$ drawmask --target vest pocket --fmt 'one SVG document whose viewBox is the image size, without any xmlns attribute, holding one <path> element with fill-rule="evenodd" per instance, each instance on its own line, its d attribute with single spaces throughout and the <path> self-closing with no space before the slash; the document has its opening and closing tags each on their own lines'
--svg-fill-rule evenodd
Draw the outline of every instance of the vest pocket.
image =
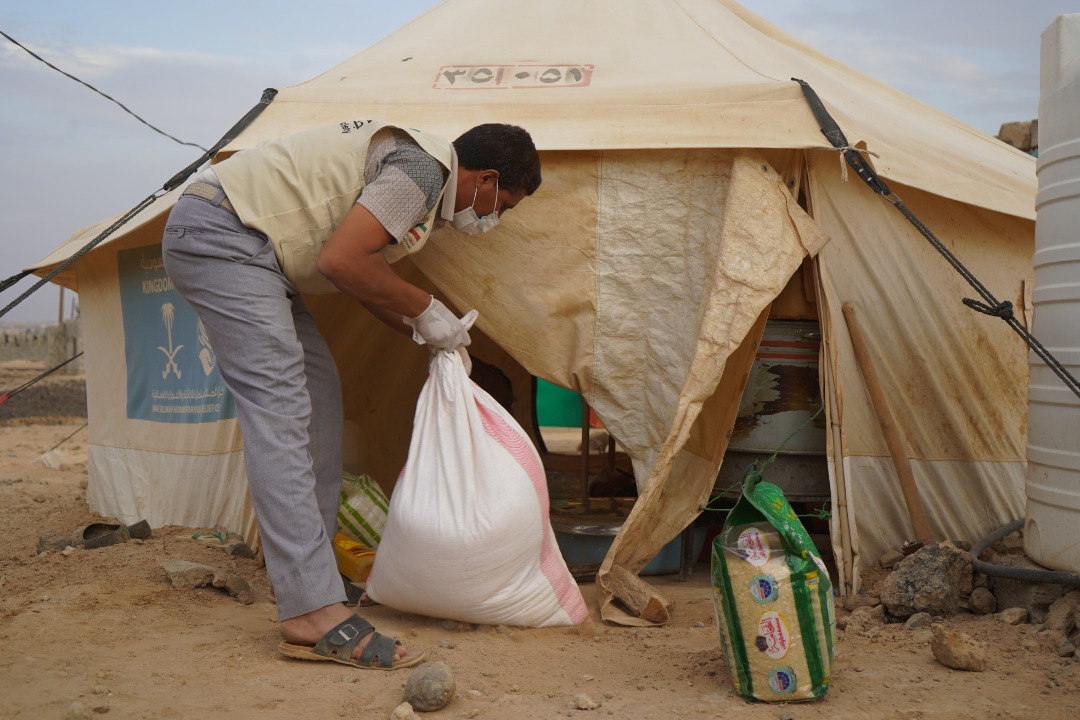
<svg viewBox="0 0 1080 720">
<path fill-rule="evenodd" d="M 282 239 L 279 244 L 280 253 L 279 258 L 284 274 L 298 290 L 305 293 L 318 294 L 337 292 L 337 288 L 317 270 L 317 258 L 329 230 L 320 228 Z"/>
</svg>

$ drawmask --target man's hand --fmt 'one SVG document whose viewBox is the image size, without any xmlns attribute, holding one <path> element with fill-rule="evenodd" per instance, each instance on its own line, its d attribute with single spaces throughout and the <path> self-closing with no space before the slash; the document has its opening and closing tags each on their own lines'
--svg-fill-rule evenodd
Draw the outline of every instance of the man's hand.
<svg viewBox="0 0 1080 720">
<path fill-rule="evenodd" d="M 403 321 L 413 329 L 413 340 L 420 344 L 426 344 L 433 348 L 453 351 L 459 346 L 468 346 L 471 342 L 468 331 L 477 317 L 477 311 L 471 311 L 460 319 L 440 301 L 432 297 L 427 309 L 420 315 L 414 318 L 402 317 Z"/>
</svg>

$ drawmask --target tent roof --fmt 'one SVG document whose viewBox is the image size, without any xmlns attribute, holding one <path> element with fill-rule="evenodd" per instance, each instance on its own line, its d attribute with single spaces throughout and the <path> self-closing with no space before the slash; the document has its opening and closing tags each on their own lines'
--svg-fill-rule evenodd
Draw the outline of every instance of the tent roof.
<svg viewBox="0 0 1080 720">
<path fill-rule="evenodd" d="M 826 56 L 729 0 L 502 0 L 446 0 L 377 43 L 309 81 L 282 90 L 257 119 L 224 150 L 233 151 L 310 126 L 352 119 L 388 119 L 452 137 L 483 122 L 511 122 L 529 129 L 540 150 L 682 148 L 830 148 L 793 76 L 804 79 L 814 88 L 853 145 L 861 143 L 877 155 L 867 158 L 884 178 L 937 195 L 1027 219 L 1035 219 L 1035 159 Z M 78 231 L 69 242 L 29 268 L 41 271 L 71 255 L 116 218 Z M 165 212 L 173 204 L 168 196 L 139 215 L 143 224 Z M 73 270 L 57 278 L 58 283 L 74 288 Z M 110 242 L 136 227 L 129 222 Z"/>
<path fill-rule="evenodd" d="M 871 160 L 883 177 L 964 202 L 1033 220 L 1035 187 L 1034 158 L 825 56 L 729 0 L 506 0 L 493 6 L 489 0 L 446 0 L 374 45 L 307 82 L 282 90 L 260 118 L 228 148 L 235 150 L 307 125 L 351 119 L 381 118 L 410 123 L 452 137 L 481 122 L 512 122 L 528 129 L 541 150 L 691 147 L 796 148 L 829 147 L 794 77 L 806 80 L 818 93 L 853 145 L 863 140 L 877 156 Z"/>
</svg>

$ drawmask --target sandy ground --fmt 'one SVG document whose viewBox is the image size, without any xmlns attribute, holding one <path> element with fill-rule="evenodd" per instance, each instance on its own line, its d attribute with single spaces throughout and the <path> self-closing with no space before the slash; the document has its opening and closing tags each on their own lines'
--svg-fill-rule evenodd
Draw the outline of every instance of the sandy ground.
<svg viewBox="0 0 1080 720">
<path fill-rule="evenodd" d="M 60 446 L 58 469 L 39 461 L 44 452 L 80 427 L 82 418 L 49 419 L 37 411 L 33 423 L 9 415 L 0 430 L 0 717 L 49 718 L 390 718 L 411 669 L 388 673 L 286 659 L 277 653 L 278 634 L 264 571 L 255 560 L 237 558 L 190 540 L 193 528 L 155 527 L 152 538 L 100 549 L 36 552 L 37 537 L 44 531 L 68 532 L 98 517 L 86 508 L 86 430 Z M 996 617 L 962 614 L 944 620 L 988 644 L 988 670 L 976 673 L 952 670 L 936 662 L 924 636 L 893 623 L 838 634 L 832 684 L 827 696 L 814 702 L 773 705 L 745 703 L 735 692 L 721 655 L 707 565 L 699 563 L 688 583 L 669 575 L 653 579 L 676 602 L 670 626 L 631 630 L 594 621 L 585 627 L 541 630 L 466 625 L 402 613 L 385 606 L 363 608 L 363 614 L 382 630 L 452 667 L 458 688 L 454 701 L 431 718 L 622 718 L 631 719 L 740 717 L 748 719 L 883 718 L 889 719 L 970 718 L 1080 718 L 1080 660 L 1057 657 L 1031 625 L 1009 626 Z M 175 557 L 234 572 L 252 584 L 256 602 L 245 606 L 219 588 L 179 590 L 170 585 L 161 563 Z M 583 693 L 600 706 L 591 710 L 574 709 L 575 697 Z M 582 587 L 595 617 L 595 589 L 590 582 Z M 0 392 L 11 387 L 12 374 L 0 372 Z"/>
</svg>

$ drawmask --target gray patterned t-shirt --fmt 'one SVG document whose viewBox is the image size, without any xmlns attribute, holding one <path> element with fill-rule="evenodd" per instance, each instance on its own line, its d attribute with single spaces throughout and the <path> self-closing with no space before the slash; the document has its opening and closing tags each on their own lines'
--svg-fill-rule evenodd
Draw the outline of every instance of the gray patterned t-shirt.
<svg viewBox="0 0 1080 720">
<path fill-rule="evenodd" d="M 371 141 L 365 166 L 365 186 L 356 202 L 370 211 L 394 239 L 395 243 L 424 218 L 437 203 L 448 173 L 437 160 L 426 152 L 406 133 L 392 128 L 389 132 L 378 133 Z"/>
</svg>

